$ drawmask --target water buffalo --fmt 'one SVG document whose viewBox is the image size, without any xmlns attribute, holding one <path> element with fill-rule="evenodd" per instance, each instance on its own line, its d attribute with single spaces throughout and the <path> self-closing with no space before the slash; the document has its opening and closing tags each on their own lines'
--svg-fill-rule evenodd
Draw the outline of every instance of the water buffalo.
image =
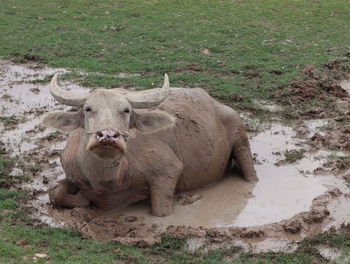
<svg viewBox="0 0 350 264">
<path fill-rule="evenodd" d="M 230 108 L 214 100 L 203 89 L 170 88 L 168 76 L 165 75 L 163 88 L 132 92 L 124 89 L 101 89 L 82 94 L 69 91 L 58 86 L 56 73 L 51 82 L 50 91 L 55 99 L 64 104 L 81 108 L 76 112 L 54 112 L 45 114 L 41 122 L 46 126 L 53 127 L 70 133 L 67 144 L 60 160 L 67 177 L 49 190 L 50 202 L 55 205 L 68 208 L 89 206 L 91 204 L 103 209 L 120 208 L 140 200 L 150 198 L 153 216 L 166 216 L 172 213 L 175 193 L 191 191 L 208 185 L 220 179 L 233 158 L 238 165 L 244 178 L 249 181 L 257 181 L 249 144 L 244 125 L 238 114 Z"/>
</svg>

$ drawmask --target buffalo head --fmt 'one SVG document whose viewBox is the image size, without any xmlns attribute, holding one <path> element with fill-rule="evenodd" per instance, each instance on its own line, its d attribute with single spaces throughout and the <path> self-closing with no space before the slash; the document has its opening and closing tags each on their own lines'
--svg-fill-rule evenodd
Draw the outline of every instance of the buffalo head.
<svg viewBox="0 0 350 264">
<path fill-rule="evenodd" d="M 136 92 L 132 92 L 122 89 L 101 89 L 83 94 L 68 91 L 59 87 L 56 74 L 51 81 L 50 92 L 57 101 L 67 105 L 80 107 L 79 111 L 74 113 L 66 112 L 54 112 L 45 114 L 42 119 L 42 123 L 46 126 L 53 127 L 68 132 L 78 128 L 82 128 L 84 132 L 83 143 L 87 151 L 91 151 L 100 157 L 105 158 L 111 158 L 122 155 L 127 151 L 126 140 L 130 128 L 135 128 L 144 132 L 153 132 L 171 126 L 175 123 L 175 118 L 163 111 L 151 111 L 144 113 L 139 113 L 134 109 L 149 108 L 159 105 L 168 95 L 170 91 L 168 76 L 165 75 L 163 87 L 162 88 Z"/>
</svg>

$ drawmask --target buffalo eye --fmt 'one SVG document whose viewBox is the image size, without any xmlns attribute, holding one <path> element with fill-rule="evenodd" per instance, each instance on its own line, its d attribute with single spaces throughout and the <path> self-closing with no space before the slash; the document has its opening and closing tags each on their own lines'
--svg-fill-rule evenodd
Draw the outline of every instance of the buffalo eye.
<svg viewBox="0 0 350 264">
<path fill-rule="evenodd" d="M 127 108 L 123 111 L 126 113 L 130 113 L 130 109 L 128 108 Z"/>
<path fill-rule="evenodd" d="M 93 110 L 89 107 L 86 107 L 85 110 L 87 112 L 91 112 Z"/>
</svg>

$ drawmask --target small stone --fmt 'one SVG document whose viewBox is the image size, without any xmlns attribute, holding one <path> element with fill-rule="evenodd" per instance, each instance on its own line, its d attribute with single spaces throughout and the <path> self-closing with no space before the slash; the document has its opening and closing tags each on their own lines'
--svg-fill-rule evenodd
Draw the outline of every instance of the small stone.
<svg viewBox="0 0 350 264">
<path fill-rule="evenodd" d="M 191 194 L 187 195 L 180 196 L 177 200 L 183 205 L 188 205 L 193 203 L 201 199 L 202 197 L 201 195 Z"/>
<path fill-rule="evenodd" d="M 291 232 L 289 233 L 295 234 L 300 232 L 302 228 L 302 225 L 300 221 L 296 220 L 291 220 L 293 221 L 288 222 L 283 225 L 283 227 L 286 232 Z"/>
<path fill-rule="evenodd" d="M 349 102 L 348 102 L 344 100 L 338 100 L 337 102 L 337 106 L 346 113 L 348 113 L 350 109 L 350 105 Z"/>
<path fill-rule="evenodd" d="M 201 50 L 201 54 L 202 53 L 206 55 L 211 55 L 211 53 L 212 53 L 209 49 L 205 48 Z"/>
<path fill-rule="evenodd" d="M 41 91 L 37 88 L 31 88 L 29 91 L 35 94 L 39 94 L 40 92 Z"/>
<path fill-rule="evenodd" d="M 43 253 L 37 253 L 33 256 L 36 256 L 33 258 L 46 258 L 47 256 L 47 254 Z"/>
<path fill-rule="evenodd" d="M 126 216 L 125 219 L 126 222 L 133 222 L 137 221 L 138 218 L 135 216 Z"/>
</svg>

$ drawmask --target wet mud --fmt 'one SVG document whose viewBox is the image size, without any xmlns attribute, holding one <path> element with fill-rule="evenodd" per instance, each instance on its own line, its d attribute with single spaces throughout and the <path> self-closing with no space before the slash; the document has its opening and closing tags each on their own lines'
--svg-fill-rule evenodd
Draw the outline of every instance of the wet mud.
<svg viewBox="0 0 350 264">
<path fill-rule="evenodd" d="M 293 111 L 285 112 L 285 116 L 290 116 L 296 118 L 308 119 L 325 118 L 337 118 L 339 115 L 348 114 L 350 109 L 349 86 L 348 81 L 341 81 L 338 79 L 343 77 L 339 68 L 341 67 L 340 62 L 336 61 L 325 65 L 322 69 L 318 69 L 313 65 L 306 65 L 303 70 L 303 76 L 294 78 L 287 84 L 274 91 L 271 95 L 278 103 L 288 107 Z M 344 72 L 349 72 L 349 68 L 345 66 L 343 67 Z M 318 102 L 315 104 L 315 98 Z"/>
<path fill-rule="evenodd" d="M 48 84 L 35 81 L 47 78 L 57 72 L 67 72 L 65 69 L 38 68 L 35 64 L 16 65 L 7 61 L 0 61 L 0 100 L 1 104 L 0 137 L 1 144 L 16 161 L 16 165 L 12 172 L 13 177 L 29 176 L 30 180 L 16 183 L 16 187 L 28 189 L 31 194 L 26 205 L 32 208 L 33 216 L 45 223 L 54 226 L 65 226 L 78 230 L 84 237 L 103 240 L 114 240 L 129 244 L 148 245 L 159 242 L 162 236 L 166 232 L 178 237 L 187 239 L 187 246 L 192 251 L 204 246 L 209 248 L 230 247 L 238 246 L 255 252 L 266 251 L 293 251 L 302 238 L 348 223 L 350 218 L 349 159 L 349 142 L 350 122 L 346 119 L 319 119 L 296 122 L 289 126 L 274 122 L 260 132 L 251 132 L 250 140 L 259 182 L 254 185 L 246 182 L 241 178 L 238 170 L 233 170 L 220 181 L 206 188 L 189 193 L 181 194 L 176 197 L 174 214 L 167 217 L 156 217 L 151 215 L 149 201 L 142 201 L 122 210 L 103 211 L 95 208 L 53 209 L 48 202 L 47 190 L 50 186 L 65 177 L 58 158 L 65 145 L 66 135 L 54 130 L 42 128 L 39 124 L 41 114 L 48 111 L 63 110 L 69 111 L 70 108 L 57 104 L 50 95 Z M 66 88 L 79 91 L 85 89 L 65 81 Z M 340 87 L 347 92 L 346 81 Z"/>
</svg>

